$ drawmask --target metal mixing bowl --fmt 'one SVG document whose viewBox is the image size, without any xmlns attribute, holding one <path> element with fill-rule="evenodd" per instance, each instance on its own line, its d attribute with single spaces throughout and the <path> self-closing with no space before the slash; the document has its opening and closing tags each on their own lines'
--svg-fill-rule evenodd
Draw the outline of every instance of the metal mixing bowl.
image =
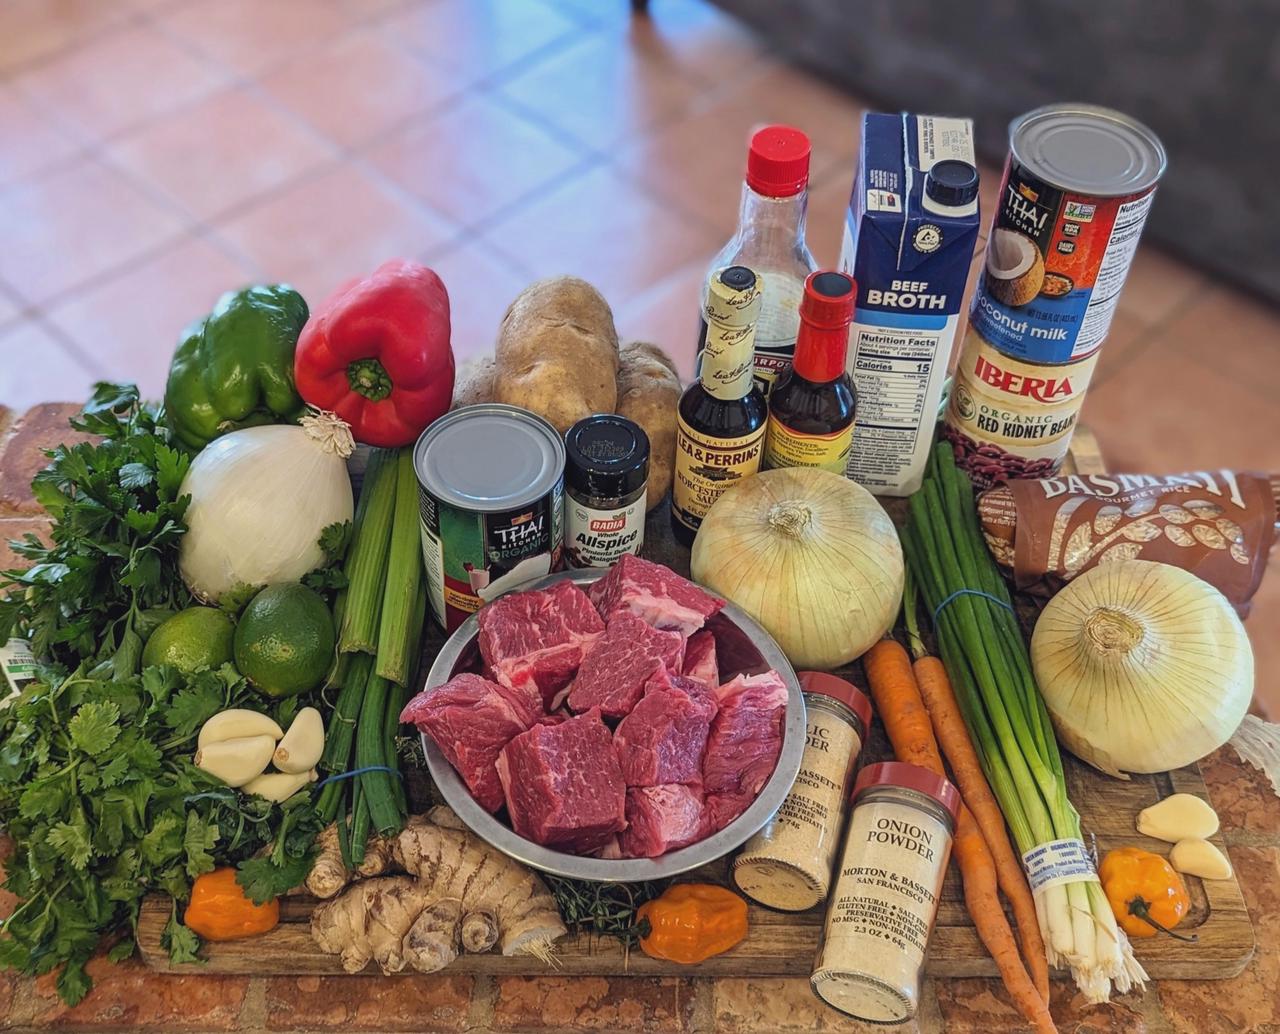
<svg viewBox="0 0 1280 1034">
<path fill-rule="evenodd" d="M 753 802 L 742 815 L 710 837 L 655 859 L 606 860 L 569 854 L 548 848 L 522 837 L 476 802 L 463 781 L 429 737 L 421 737 L 429 770 L 444 799 L 473 832 L 514 859 L 541 871 L 576 879 L 607 882 L 632 882 L 672 877 L 717 859 L 739 847 L 765 824 L 786 798 L 799 770 L 806 739 L 805 705 L 799 683 L 784 653 L 765 630 L 733 604 L 728 604 L 706 625 L 715 634 L 723 681 L 739 673 L 754 674 L 773 668 L 787 684 L 788 696 L 781 751 L 772 775 Z M 441 686 L 457 673 L 477 670 L 479 659 L 477 617 L 471 616 L 451 636 L 433 662 L 424 689 Z M 552 574 L 522 589 L 542 589 L 566 577 L 583 585 L 596 581 L 605 573 L 599 569 Z"/>
</svg>

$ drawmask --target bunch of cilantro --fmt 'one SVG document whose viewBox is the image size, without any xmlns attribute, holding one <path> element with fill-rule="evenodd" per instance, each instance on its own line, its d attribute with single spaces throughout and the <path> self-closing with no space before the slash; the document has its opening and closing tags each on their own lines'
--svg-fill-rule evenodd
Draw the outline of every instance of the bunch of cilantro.
<svg viewBox="0 0 1280 1034">
<path fill-rule="evenodd" d="M 84 967 L 104 934 L 119 931 L 124 937 L 111 951 L 113 961 L 131 954 L 141 900 L 150 890 L 162 890 L 179 902 L 188 898 L 192 879 L 220 864 L 238 864 L 239 881 L 253 900 L 262 902 L 303 882 L 313 860 L 313 842 L 321 824 L 306 791 L 281 804 L 241 795 L 192 765 L 199 727 L 214 714 L 231 706 L 262 708 L 262 700 L 230 665 L 186 676 L 169 667 L 153 667 L 123 679 L 77 671 L 62 679 L 32 683 L 0 713 L 0 823 L 16 843 L 4 886 L 22 902 L 2 926 L 0 965 L 36 975 L 63 966 L 56 985 L 67 1002 L 76 1003 L 92 986 Z M 177 961 L 194 961 L 199 938 L 178 921 L 176 909 L 166 932 L 170 955 Z M 277 703 L 271 715 L 286 727 L 301 703 L 294 698 Z"/>
<path fill-rule="evenodd" d="M 14 634 L 29 639 L 35 655 L 70 671 L 82 665 L 108 664 L 117 678 L 137 673 L 144 641 L 151 630 L 168 616 L 193 602 L 178 571 L 178 552 L 188 498 L 178 494 L 191 457 L 172 444 L 158 408 L 141 402 L 136 386 L 101 383 L 71 427 L 98 436 L 101 441 L 61 445 L 49 452 L 50 464 L 33 478 L 34 497 L 54 519 L 49 548 L 31 534 L 14 548 L 31 566 L 0 573 L 0 641 Z"/>
</svg>

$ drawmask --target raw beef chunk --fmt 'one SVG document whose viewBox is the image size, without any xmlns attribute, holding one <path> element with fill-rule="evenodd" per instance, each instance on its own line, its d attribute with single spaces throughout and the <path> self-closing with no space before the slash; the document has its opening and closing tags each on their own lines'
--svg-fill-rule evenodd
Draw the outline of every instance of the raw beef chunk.
<svg viewBox="0 0 1280 1034">
<path fill-rule="evenodd" d="M 543 719 L 542 699 L 532 687 L 514 688 L 501 685 L 474 674 L 459 674 L 442 686 L 419 693 L 404 708 L 400 721 L 413 724 L 432 739 L 462 778 L 477 801 L 490 812 L 498 810 L 503 802 L 503 791 L 495 766 L 498 755 L 510 740 Z"/>
<path fill-rule="evenodd" d="M 586 594 L 573 582 L 566 579 L 544 590 L 533 590 L 504 596 L 482 608 L 478 615 L 480 651 L 487 669 L 499 683 L 509 686 L 533 686 L 547 704 L 573 679 L 585 651 L 604 631 L 605 626 Z"/>
<path fill-rule="evenodd" d="M 626 815 L 627 827 L 618 838 L 622 857 L 642 857 L 655 858 L 701 839 L 702 823 L 702 799 L 697 790 L 677 784 L 628 789 L 626 793 Z"/>
<path fill-rule="evenodd" d="M 597 706 L 606 717 L 619 718 L 629 713 L 643 694 L 646 681 L 660 666 L 679 670 L 683 657 L 684 637 L 677 632 L 666 632 L 655 629 L 633 614 L 624 611 L 609 619 L 606 631 L 586 652 L 577 675 L 569 688 L 567 699 L 569 708 L 578 714 Z"/>
<path fill-rule="evenodd" d="M 748 807 L 771 776 L 781 750 L 783 726 L 788 695 L 786 685 L 775 671 L 755 676 L 738 676 L 718 689 L 719 710 L 711 726 L 703 768 L 703 780 L 708 816 L 708 834 L 724 827 Z"/>
<path fill-rule="evenodd" d="M 515 832 L 540 844 L 559 847 L 586 854 L 605 846 L 611 836 L 625 827 L 625 789 L 609 729 L 602 722 L 598 709 L 555 725 L 537 725 L 512 739 L 498 756 L 496 766 Z"/>
<path fill-rule="evenodd" d="M 701 630 L 690 636 L 687 643 L 682 674 L 700 681 L 709 687 L 717 687 L 719 683 L 719 674 L 715 640 L 711 631 Z"/>
<path fill-rule="evenodd" d="M 660 667 L 652 674 L 645 685 L 645 694 L 662 691 L 677 692 L 688 696 L 706 716 L 708 723 L 714 718 L 718 708 L 716 690 L 699 680 L 683 675 L 673 674 L 668 668 Z"/>
<path fill-rule="evenodd" d="M 714 711 L 709 712 L 704 702 L 668 681 L 669 677 L 657 676 L 646 685 L 645 695 L 619 724 L 613 735 L 623 779 L 629 788 L 698 782 L 701 778 L 702 761 Z M 675 675 L 681 683 L 688 683 L 697 690 L 702 685 Z M 672 688 L 660 688 L 664 682 Z"/>
<path fill-rule="evenodd" d="M 687 636 L 701 628 L 708 619 L 723 607 L 723 602 L 666 567 L 629 554 L 623 556 L 606 575 L 589 589 L 590 597 L 606 621 L 620 611 L 629 611 L 656 628 L 676 630 Z"/>
</svg>

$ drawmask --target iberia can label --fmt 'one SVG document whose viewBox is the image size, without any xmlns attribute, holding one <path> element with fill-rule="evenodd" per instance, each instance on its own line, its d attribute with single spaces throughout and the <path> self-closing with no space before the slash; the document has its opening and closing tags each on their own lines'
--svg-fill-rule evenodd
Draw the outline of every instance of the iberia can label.
<svg viewBox="0 0 1280 1034">
<path fill-rule="evenodd" d="M 673 484 L 673 515 L 680 523 L 696 531 L 712 506 L 724 491 L 741 480 L 758 472 L 761 465 L 766 427 L 765 423 L 750 434 L 735 438 L 718 438 L 705 435 L 693 429 L 682 416 L 678 416 L 675 466 Z"/>
<path fill-rule="evenodd" d="M 854 431 L 854 424 L 828 434 L 808 434 L 797 431 L 783 423 L 772 414 L 768 418 L 763 466 L 767 469 L 799 466 L 814 467 L 845 475 L 852 444 Z"/>
<path fill-rule="evenodd" d="M 421 436 L 413 452 L 418 479 L 422 546 L 430 607 L 437 621 L 449 632 L 495 597 L 542 577 L 561 566 L 565 445 L 554 427 L 536 415 L 519 408 L 494 403 L 465 407 L 436 420 Z"/>
<path fill-rule="evenodd" d="M 1020 117 L 1010 126 L 1010 152 L 987 247 L 983 274 L 970 312 L 970 324 L 1001 352 L 1035 363 L 1068 363 L 1098 350 L 1108 331 L 1166 160 L 1162 144 L 1150 129 L 1118 112 L 1084 105 L 1052 105 Z"/>
<path fill-rule="evenodd" d="M 974 485 L 981 489 L 1010 478 L 1042 478 L 1056 473 L 1066 455 L 1084 397 L 1098 359 L 1097 352 L 1074 363 L 1055 365 L 1030 364 L 1003 354 L 970 327 L 963 343 L 941 435 L 954 446 L 958 466 L 967 471 Z"/>
</svg>

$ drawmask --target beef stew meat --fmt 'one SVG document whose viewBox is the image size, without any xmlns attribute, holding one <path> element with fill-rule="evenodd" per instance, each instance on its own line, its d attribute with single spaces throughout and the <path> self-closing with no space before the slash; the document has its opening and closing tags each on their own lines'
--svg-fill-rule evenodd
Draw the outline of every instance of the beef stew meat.
<svg viewBox="0 0 1280 1034">
<path fill-rule="evenodd" d="M 605 633 L 605 625 L 585 592 L 571 580 L 563 580 L 547 589 L 508 594 L 485 606 L 478 614 L 480 651 L 487 669 L 499 683 L 509 686 L 533 686 L 548 706 L 576 674 L 586 650 Z"/>
<path fill-rule="evenodd" d="M 609 618 L 605 634 L 593 643 L 583 657 L 581 666 L 568 690 L 567 703 L 570 710 L 578 714 L 597 706 L 606 718 L 621 718 L 628 714 L 640 699 L 649 676 L 660 666 L 678 671 L 683 661 L 684 637 L 678 632 L 657 630 L 630 611 L 622 611 Z"/>
<path fill-rule="evenodd" d="M 714 688 L 720 685 L 715 639 L 713 633 L 708 628 L 692 633 L 686 644 L 683 674 L 691 678 L 699 680 L 708 687 Z"/>
<path fill-rule="evenodd" d="M 663 565 L 626 554 L 604 576 L 587 591 L 605 621 L 620 611 L 629 611 L 656 628 L 675 630 L 687 637 L 702 628 L 706 621 L 721 609 L 725 603 Z"/>
<path fill-rule="evenodd" d="M 705 835 L 718 831 L 747 809 L 771 776 L 781 751 L 783 727 L 788 694 L 785 683 L 775 671 L 756 676 L 738 676 L 718 689 L 719 710 L 711 727 L 703 769 L 703 788 L 706 796 Z"/>
<path fill-rule="evenodd" d="M 682 783 L 697 783 L 701 781 L 703 759 L 714 711 L 709 712 L 702 700 L 675 686 L 664 688 L 662 682 L 651 680 L 643 697 L 630 713 L 622 719 L 614 733 L 614 743 L 624 780 L 629 788 Z M 682 682 L 693 681 L 676 676 Z"/>
<path fill-rule="evenodd" d="M 622 858 L 653 858 L 689 845 L 702 838 L 703 797 L 697 788 L 679 784 L 629 788 L 626 794 L 626 828 L 618 837 L 618 852 Z"/>
</svg>

